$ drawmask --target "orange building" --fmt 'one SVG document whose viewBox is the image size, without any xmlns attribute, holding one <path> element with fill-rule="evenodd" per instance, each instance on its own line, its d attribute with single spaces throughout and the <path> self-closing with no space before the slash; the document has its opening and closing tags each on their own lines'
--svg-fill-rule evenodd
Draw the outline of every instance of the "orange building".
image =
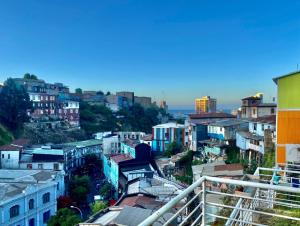
<svg viewBox="0 0 300 226">
<path fill-rule="evenodd" d="M 278 106 L 277 113 L 277 131 L 276 154 L 276 163 L 280 165 L 280 164 L 289 163 L 300 162 L 300 71 L 292 73 L 272 79 L 277 85 Z"/>
<path fill-rule="evenodd" d="M 203 96 L 205 97 L 195 99 L 195 107 L 196 113 L 212 113 L 216 112 L 216 99 L 214 99 L 209 96 Z"/>
</svg>

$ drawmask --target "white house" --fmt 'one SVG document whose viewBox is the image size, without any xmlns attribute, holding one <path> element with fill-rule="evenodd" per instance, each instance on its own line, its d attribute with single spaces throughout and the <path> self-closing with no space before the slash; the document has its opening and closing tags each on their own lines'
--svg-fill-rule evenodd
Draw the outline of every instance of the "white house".
<svg viewBox="0 0 300 226">
<path fill-rule="evenodd" d="M 1 158 L 0 164 L 0 168 L 9 169 L 15 169 L 19 168 L 19 164 L 20 156 L 25 147 L 29 144 L 29 140 L 25 139 L 17 139 L 10 144 L 1 146 L 0 149 L 0 160 Z"/>
<path fill-rule="evenodd" d="M 57 209 L 57 198 L 64 193 L 65 188 L 64 185 L 64 177 L 60 172 L 33 170 L 0 170 L 0 226 L 14 225 L 25 226 L 33 226 L 37 225 L 42 226 L 46 226 L 49 218 L 55 214 Z"/>
<path fill-rule="evenodd" d="M 238 131 L 236 135 L 236 146 L 240 148 L 241 155 L 246 158 L 251 162 L 252 160 L 256 160 L 257 162 L 261 162 L 262 157 L 264 154 L 266 149 L 271 149 L 274 145 L 276 137 L 276 115 L 270 115 L 268 116 L 263 116 L 255 119 L 251 119 L 249 123 L 249 127 L 247 129 Z"/>
</svg>

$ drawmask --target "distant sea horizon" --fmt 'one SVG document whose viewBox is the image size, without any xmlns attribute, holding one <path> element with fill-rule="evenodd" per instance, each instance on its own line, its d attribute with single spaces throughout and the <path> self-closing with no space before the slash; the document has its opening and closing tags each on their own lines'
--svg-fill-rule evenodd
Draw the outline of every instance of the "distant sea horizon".
<svg viewBox="0 0 300 226">
<path fill-rule="evenodd" d="M 169 109 L 168 112 L 169 114 L 173 115 L 174 118 L 187 118 L 189 115 L 190 114 L 196 113 L 194 109 Z M 220 111 L 231 114 L 232 109 L 219 109 L 221 110 L 217 110 Z"/>
</svg>

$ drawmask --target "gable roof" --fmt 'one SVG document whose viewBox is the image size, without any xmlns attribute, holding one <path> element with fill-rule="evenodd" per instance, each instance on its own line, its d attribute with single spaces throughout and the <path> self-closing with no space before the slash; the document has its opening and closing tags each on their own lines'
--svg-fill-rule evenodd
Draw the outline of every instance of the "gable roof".
<svg viewBox="0 0 300 226">
<path fill-rule="evenodd" d="M 117 155 L 111 156 L 111 158 L 114 162 L 118 163 L 134 159 L 128 154 L 119 154 Z"/>
<path fill-rule="evenodd" d="M 0 146 L 0 151 L 21 151 L 22 147 L 17 146 L 9 144 L 7 145 Z"/>
<path fill-rule="evenodd" d="M 294 71 L 296 72 L 292 72 L 288 74 L 273 78 L 273 81 L 277 84 L 279 79 L 280 79 L 291 76 L 298 74 L 300 75 L 300 71 Z"/>
</svg>

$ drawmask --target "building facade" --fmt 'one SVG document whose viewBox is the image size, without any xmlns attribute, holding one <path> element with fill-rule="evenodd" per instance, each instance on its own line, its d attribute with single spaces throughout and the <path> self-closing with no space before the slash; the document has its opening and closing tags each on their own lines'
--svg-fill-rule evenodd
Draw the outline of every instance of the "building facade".
<svg viewBox="0 0 300 226">
<path fill-rule="evenodd" d="M 201 98 L 197 98 L 195 101 L 195 109 L 196 113 L 202 113 L 200 112 L 208 113 L 212 113 L 216 112 L 217 104 L 217 100 L 209 96 L 205 96 Z"/>
<path fill-rule="evenodd" d="M 274 81 L 277 85 L 277 97 L 278 101 L 277 122 L 277 131 L 276 154 L 276 163 L 279 164 L 291 163 L 300 162 L 300 131 L 299 127 L 300 123 L 300 71 L 289 74 L 275 78 Z"/>
<path fill-rule="evenodd" d="M 188 144 L 189 150 L 197 151 L 199 146 L 199 142 L 205 140 L 209 139 L 207 130 L 207 126 L 211 123 L 215 122 L 219 120 L 229 119 L 236 118 L 236 116 L 230 114 L 218 112 L 214 113 L 210 113 L 192 114 L 189 115 L 188 119 L 185 120 L 185 127 L 187 128 L 188 136 Z"/>
<path fill-rule="evenodd" d="M 55 215 L 57 208 L 57 198 L 65 193 L 64 181 L 64 176 L 57 172 L 33 170 L 0 170 L 0 188 L 1 192 L 0 197 L 0 225 L 3 226 L 11 225 L 30 226 L 34 226 L 38 225 L 42 226 L 46 226 L 51 216 Z"/>
<path fill-rule="evenodd" d="M 187 137 L 184 125 L 172 122 L 171 122 L 169 123 L 168 123 L 157 125 L 152 128 L 152 150 L 155 152 L 164 152 L 167 147 L 169 143 L 175 142 L 183 146 L 187 145 Z"/>
<path fill-rule="evenodd" d="M 146 108 L 151 107 L 152 103 L 151 97 L 143 97 L 135 96 L 134 99 L 135 103 L 139 104 L 143 107 Z"/>
<path fill-rule="evenodd" d="M 271 115 L 269 116 L 264 116 L 259 118 L 253 119 L 249 121 L 249 128 L 247 129 L 237 131 L 236 136 L 236 145 L 240 150 L 242 158 L 248 160 L 249 164 L 250 163 L 255 160 L 258 164 L 262 162 L 262 158 L 267 150 L 272 151 L 274 150 L 274 145 L 276 138 L 276 115 Z"/>
<path fill-rule="evenodd" d="M 69 94 L 69 88 L 61 83 L 57 83 L 51 84 L 39 79 L 31 79 L 15 78 L 14 80 L 17 85 L 24 87 L 28 94 L 33 107 L 32 111 L 28 111 L 28 115 L 34 120 L 46 119 L 59 120 L 63 120 L 67 122 L 72 126 L 79 126 L 79 99 Z"/>
<path fill-rule="evenodd" d="M 260 93 L 256 94 L 256 95 L 248 97 L 242 99 L 241 114 L 241 118 L 257 118 L 268 115 L 276 115 L 276 110 L 277 104 L 275 103 L 264 103 L 263 100 L 263 94 Z"/>
</svg>

